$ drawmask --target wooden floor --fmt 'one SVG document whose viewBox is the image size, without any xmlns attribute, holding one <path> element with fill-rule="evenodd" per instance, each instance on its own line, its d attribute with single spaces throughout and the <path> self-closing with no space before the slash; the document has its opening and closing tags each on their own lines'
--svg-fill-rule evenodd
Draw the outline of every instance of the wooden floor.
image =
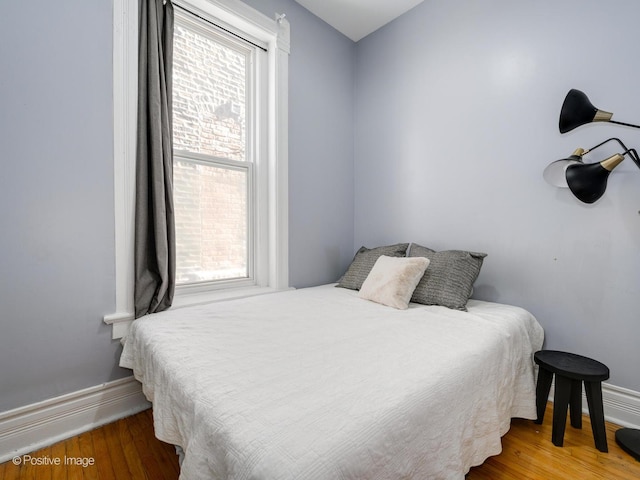
<svg viewBox="0 0 640 480">
<path fill-rule="evenodd" d="M 0 465 L 0 479 L 8 480 L 21 479 L 53 480 L 62 479 L 174 480 L 178 478 L 179 470 L 174 448 L 156 439 L 153 434 L 151 410 L 144 412 L 72 438 L 31 454 L 31 461 L 22 455 L 18 466 L 11 461 Z M 565 435 L 564 447 L 555 447 L 551 442 L 551 411 L 549 406 L 543 426 L 527 420 L 513 420 L 510 431 L 503 439 L 503 453 L 486 460 L 483 465 L 473 468 L 466 477 L 467 480 L 582 480 L 598 479 L 640 480 L 640 464 L 620 449 L 615 442 L 614 433 L 617 427 L 607 423 L 609 453 L 602 453 L 595 449 L 588 417 L 583 415 L 583 430 L 577 430 L 568 425 Z M 63 465 L 70 459 L 77 459 L 93 465 Z M 61 465 L 49 465 L 57 460 Z M 37 462 L 50 464 L 32 464 Z"/>
<path fill-rule="evenodd" d="M 472 468 L 466 477 L 467 480 L 640 480 L 640 463 L 622 450 L 615 442 L 615 432 L 619 427 L 607 422 L 607 438 L 609 453 L 602 453 L 595 448 L 589 417 L 583 414 L 583 429 L 574 429 L 567 420 L 563 447 L 555 447 L 551 441 L 552 427 L 552 404 L 548 404 L 543 425 L 538 425 L 529 420 L 512 419 L 510 431 L 502 438 L 503 451 L 500 455 L 487 459 L 481 466 Z"/>
</svg>

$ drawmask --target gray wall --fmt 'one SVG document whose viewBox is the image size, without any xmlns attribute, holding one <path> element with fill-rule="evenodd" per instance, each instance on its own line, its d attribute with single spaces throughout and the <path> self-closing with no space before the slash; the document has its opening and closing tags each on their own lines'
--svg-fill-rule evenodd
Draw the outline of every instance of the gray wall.
<svg viewBox="0 0 640 480">
<path fill-rule="evenodd" d="M 611 367 L 610 383 L 640 392 L 640 348 L 640 170 L 628 159 L 611 176 L 605 196 L 593 206 L 579 203 L 567 190 L 554 189 L 543 181 L 542 172 L 551 161 L 568 156 L 576 147 L 590 147 L 612 136 L 618 136 L 629 146 L 640 148 L 640 131 L 607 125 L 589 125 L 562 136 L 558 131 L 558 115 L 565 95 L 571 87 L 585 91 L 597 107 L 615 112 L 614 119 L 640 124 L 640 98 L 636 80 L 640 70 L 637 52 L 637 22 L 640 6 L 635 0 L 532 2 L 515 2 L 508 0 L 430 0 L 358 43 L 356 52 L 355 203 L 355 248 L 401 241 L 413 241 L 437 249 L 471 249 L 489 253 L 475 288 L 477 298 L 520 305 L 534 313 L 546 330 L 546 348 L 563 349 L 597 358 Z M 616 150 L 602 148 L 584 158 L 588 162 L 602 159 Z"/>
<path fill-rule="evenodd" d="M 101 318 L 115 309 L 112 92 L 112 6 L 110 0 L 52 2 L 40 0 L 29 2 L 3 2 L 0 20 L 0 144 L 2 151 L 0 182 L 0 301 L 2 329 L 0 336 L 0 412 L 130 375 L 130 371 L 117 368 L 120 348 Z M 354 44 L 290 0 L 248 2 L 270 16 L 276 11 L 287 13 L 292 28 L 292 52 L 290 58 L 290 282 L 297 287 L 334 281 L 353 254 L 353 110 Z"/>
<path fill-rule="evenodd" d="M 0 182 L 0 272 L 0 303 L 2 322 L 0 338 L 0 411 L 27 404 L 97 384 L 127 374 L 116 367 L 118 343 L 111 340 L 110 329 L 102 323 L 102 316 L 114 309 L 113 142 L 112 112 L 111 5 L 109 1 L 3 2 L 0 23 L 0 145 L 2 152 Z"/>
</svg>

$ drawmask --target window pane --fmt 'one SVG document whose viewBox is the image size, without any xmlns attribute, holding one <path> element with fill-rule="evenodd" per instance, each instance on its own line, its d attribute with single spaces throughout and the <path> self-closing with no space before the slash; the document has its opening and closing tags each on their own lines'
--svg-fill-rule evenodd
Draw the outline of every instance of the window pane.
<svg viewBox="0 0 640 480">
<path fill-rule="evenodd" d="M 248 174 L 247 170 L 240 170 L 198 163 L 176 158 L 174 162 L 174 204 L 175 211 L 177 252 L 176 257 L 176 283 L 180 284 L 248 277 L 247 244 L 248 219 L 247 210 L 247 190 Z"/>
<path fill-rule="evenodd" d="M 173 116 L 174 140 L 174 148 L 224 158 L 241 161 L 246 161 L 246 136 L 245 127 L 246 95 L 245 90 L 247 57 L 245 52 L 237 50 L 215 40 L 212 33 L 208 35 L 202 32 L 195 26 L 188 28 L 176 22 L 174 34 Z"/>
</svg>

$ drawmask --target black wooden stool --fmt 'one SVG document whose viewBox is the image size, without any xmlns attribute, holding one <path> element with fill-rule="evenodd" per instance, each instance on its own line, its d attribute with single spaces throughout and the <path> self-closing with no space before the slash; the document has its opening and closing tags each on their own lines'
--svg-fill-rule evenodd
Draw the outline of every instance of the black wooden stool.
<svg viewBox="0 0 640 480">
<path fill-rule="evenodd" d="M 553 412 L 552 440 L 554 445 L 562 447 L 566 424 L 567 408 L 570 407 L 570 420 L 573 428 L 582 428 L 582 403 L 581 398 L 582 382 L 584 382 L 593 435 L 596 447 L 599 451 L 608 452 L 604 417 L 601 382 L 609 378 L 609 370 L 607 366 L 595 360 L 582 356 L 565 352 L 549 350 L 544 350 L 534 353 L 534 360 L 539 366 L 536 394 L 537 418 L 535 423 L 542 424 L 552 381 L 554 373 L 556 375 Z"/>
</svg>

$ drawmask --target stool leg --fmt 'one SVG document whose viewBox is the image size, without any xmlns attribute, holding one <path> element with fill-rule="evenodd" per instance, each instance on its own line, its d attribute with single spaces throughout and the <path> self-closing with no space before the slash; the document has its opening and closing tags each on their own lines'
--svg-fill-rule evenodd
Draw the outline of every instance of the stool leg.
<svg viewBox="0 0 640 480">
<path fill-rule="evenodd" d="M 601 382 L 589 382 L 585 381 L 585 389 L 594 439 L 596 448 L 602 452 L 608 452 L 605 423 L 604 418 Z"/>
<path fill-rule="evenodd" d="M 579 380 L 572 380 L 571 383 L 570 415 L 570 418 L 572 427 L 580 429 L 582 428 L 582 382 Z"/>
<path fill-rule="evenodd" d="M 570 401 L 571 393 L 571 380 L 556 374 L 553 412 L 552 441 L 555 446 L 562 447 L 566 424 L 566 419 L 567 409 Z"/>
<path fill-rule="evenodd" d="M 534 423 L 538 424 L 542 424 L 549 395 L 551 385 L 553 377 L 553 373 L 546 370 L 540 367 L 538 371 L 538 376 L 536 388 L 536 397 L 537 419 Z"/>
</svg>

